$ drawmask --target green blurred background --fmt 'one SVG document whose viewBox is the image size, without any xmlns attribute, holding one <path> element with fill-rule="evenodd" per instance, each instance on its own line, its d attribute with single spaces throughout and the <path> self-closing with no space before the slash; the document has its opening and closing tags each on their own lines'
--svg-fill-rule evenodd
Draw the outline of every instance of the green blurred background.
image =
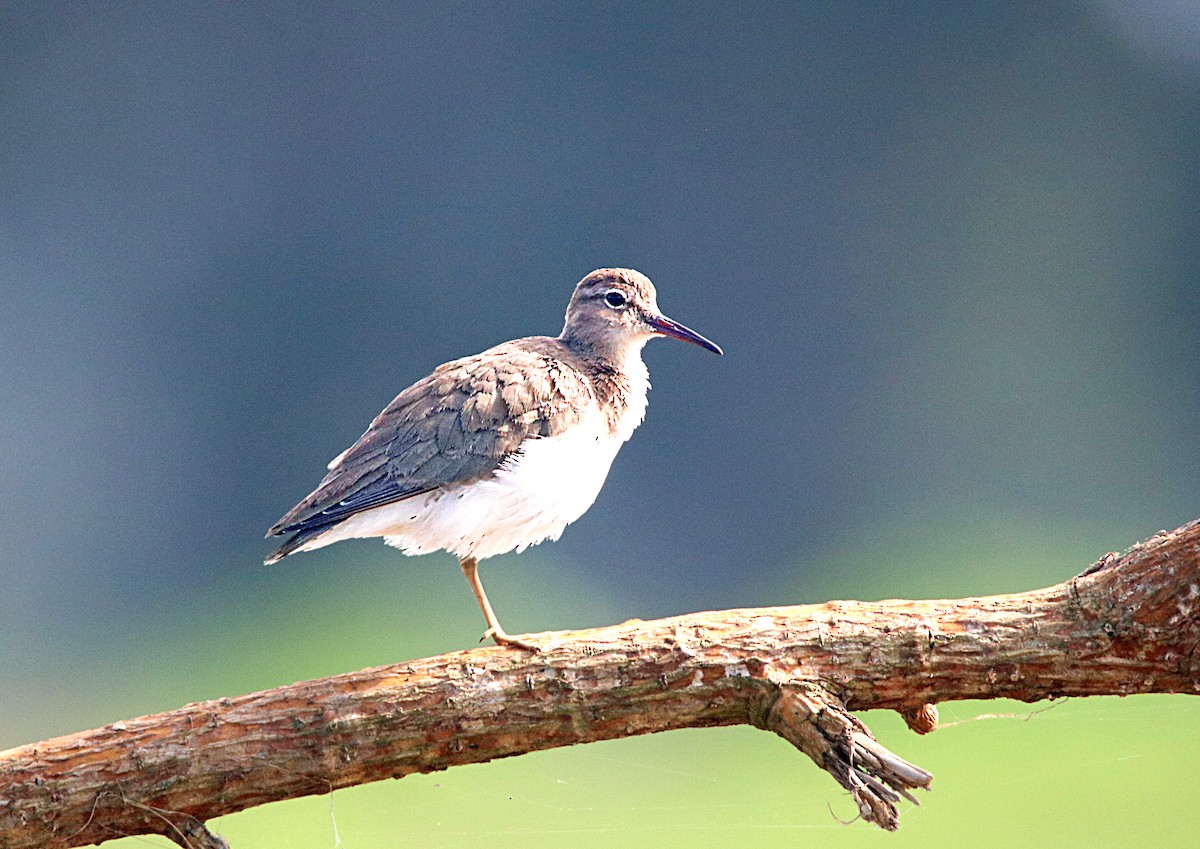
<svg viewBox="0 0 1200 849">
<path fill-rule="evenodd" d="M 952 596 L 1026 589 L 1064 579 L 1103 554 L 1196 517 L 1200 354 L 1200 11 L 1193 2 L 746 4 L 5 4 L 0 7 L 0 366 L 0 748 L 197 701 L 472 645 L 483 623 L 451 557 L 404 558 L 378 542 L 344 543 L 264 570 L 262 535 L 396 392 L 440 362 L 521 334 L 557 332 L 573 283 L 597 265 L 633 265 L 656 280 L 664 310 L 724 345 L 724 359 L 662 341 L 646 350 L 655 384 L 648 420 L 619 458 L 595 507 L 556 543 L 485 563 L 487 587 L 511 632 L 573 628 L 715 608 L 847 598 Z M 936 773 L 934 789 L 891 836 L 856 822 L 847 796 L 781 740 L 744 728 L 684 732 L 545 753 L 256 809 L 215 823 L 235 847 L 410 847 L 687 846 L 733 840 L 764 846 L 1196 846 L 1200 702 L 1183 696 L 1070 701 L 1031 716 L 1024 704 L 944 704 L 945 729 L 918 739 L 891 715 L 866 716 L 885 744 Z"/>
</svg>

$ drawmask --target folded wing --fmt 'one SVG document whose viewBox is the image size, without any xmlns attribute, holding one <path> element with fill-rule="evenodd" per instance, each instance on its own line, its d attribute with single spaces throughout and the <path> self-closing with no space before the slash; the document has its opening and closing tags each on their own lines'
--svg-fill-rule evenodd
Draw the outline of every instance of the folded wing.
<svg viewBox="0 0 1200 849">
<path fill-rule="evenodd" d="M 535 337 L 509 342 L 478 355 L 447 363 L 399 394 L 372 422 L 355 444 L 334 460 L 321 484 L 274 525 L 267 536 L 291 535 L 266 561 L 274 562 L 356 513 L 453 484 L 490 477 L 527 439 L 556 435 L 576 422 L 593 395 L 586 377 L 562 358 L 558 340 Z"/>
</svg>

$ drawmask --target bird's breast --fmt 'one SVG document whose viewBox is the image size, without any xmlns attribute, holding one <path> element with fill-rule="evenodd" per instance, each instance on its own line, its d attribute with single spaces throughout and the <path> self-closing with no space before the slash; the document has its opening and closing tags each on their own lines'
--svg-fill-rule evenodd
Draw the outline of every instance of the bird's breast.
<svg viewBox="0 0 1200 849">
<path fill-rule="evenodd" d="M 613 369 L 593 377 L 593 386 L 601 409 L 605 411 L 610 432 L 621 442 L 627 441 L 643 420 L 646 414 L 650 384 L 648 371 L 640 355 L 640 350 L 633 350 L 628 353 L 620 369 Z"/>
<path fill-rule="evenodd" d="M 565 525 L 579 518 L 596 499 L 617 453 L 624 440 L 614 433 L 599 416 L 593 416 L 556 436 L 526 440 L 515 454 L 504 463 L 493 478 L 485 483 L 500 498 L 513 504 L 514 519 L 520 514 L 520 523 L 537 524 L 544 520 L 558 529 L 551 534 L 556 538 Z"/>
</svg>

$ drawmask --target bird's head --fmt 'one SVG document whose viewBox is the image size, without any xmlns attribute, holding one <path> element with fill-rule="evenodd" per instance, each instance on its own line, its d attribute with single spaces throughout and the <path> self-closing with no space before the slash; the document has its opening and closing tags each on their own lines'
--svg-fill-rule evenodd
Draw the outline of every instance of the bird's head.
<svg viewBox="0 0 1200 849">
<path fill-rule="evenodd" d="M 607 268 L 593 271 L 581 280 L 575 290 L 567 309 L 565 326 L 560 337 L 564 342 L 594 349 L 618 351 L 633 345 L 638 348 L 653 336 L 668 336 L 692 343 L 718 354 L 723 353 L 720 347 L 700 334 L 664 315 L 658 308 L 654 286 L 646 276 L 632 269 Z"/>
</svg>

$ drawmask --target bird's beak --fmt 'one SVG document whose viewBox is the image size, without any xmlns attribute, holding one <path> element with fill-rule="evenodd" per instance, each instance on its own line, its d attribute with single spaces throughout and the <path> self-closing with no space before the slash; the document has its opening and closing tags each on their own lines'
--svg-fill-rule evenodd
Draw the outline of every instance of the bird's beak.
<svg viewBox="0 0 1200 849">
<path fill-rule="evenodd" d="M 696 332 L 674 320 L 662 315 L 649 315 L 644 318 L 646 323 L 654 332 L 688 342 L 699 346 L 719 355 L 723 354 L 722 349 L 713 342 Z"/>
</svg>

